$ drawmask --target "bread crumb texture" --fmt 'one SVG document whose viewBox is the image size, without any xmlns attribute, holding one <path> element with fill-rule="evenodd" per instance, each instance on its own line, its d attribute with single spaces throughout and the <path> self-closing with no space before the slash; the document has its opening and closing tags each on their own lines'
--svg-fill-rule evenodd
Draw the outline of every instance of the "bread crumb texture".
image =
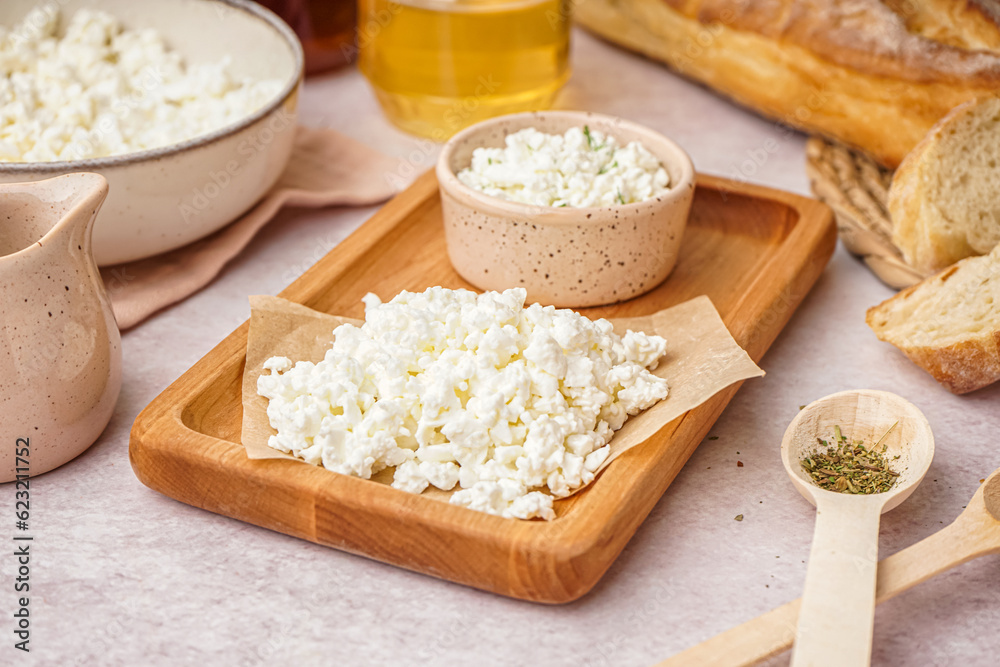
<svg viewBox="0 0 1000 667">
<path fill-rule="evenodd" d="M 866 321 L 879 338 L 895 346 L 954 393 L 966 393 L 1000 380 L 1000 245 L 988 255 L 966 259 L 953 266 L 900 293 L 868 311 Z"/>
<path fill-rule="evenodd" d="M 893 224 L 893 240 L 911 266 L 923 271 L 938 271 L 966 257 L 988 254 L 1000 241 L 1000 200 L 995 195 L 995 185 L 1000 179 L 1000 98 L 992 97 L 971 101 L 958 107 L 940 121 L 906 159 L 895 174 L 889 194 L 889 209 Z"/>
</svg>

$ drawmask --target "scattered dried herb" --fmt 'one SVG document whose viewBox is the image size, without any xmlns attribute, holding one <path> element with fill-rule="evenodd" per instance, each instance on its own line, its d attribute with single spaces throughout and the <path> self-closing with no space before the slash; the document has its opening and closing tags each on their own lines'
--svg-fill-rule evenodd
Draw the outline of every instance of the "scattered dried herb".
<svg viewBox="0 0 1000 667">
<path fill-rule="evenodd" d="M 743 514 L 739 514 L 733 519 L 736 521 L 743 521 L 744 517 L 744 515 Z"/>
<path fill-rule="evenodd" d="M 719 436 L 709 436 L 707 440 L 714 441 L 719 439 Z"/>
<path fill-rule="evenodd" d="M 824 489 L 843 493 L 860 494 L 882 493 L 891 490 L 900 474 L 890 467 L 890 458 L 886 456 L 887 446 L 880 444 L 897 424 L 893 424 L 889 429 L 871 448 L 867 448 L 861 440 L 851 442 L 843 435 L 839 426 L 835 426 L 833 443 L 817 438 L 818 443 L 827 449 L 810 455 L 801 461 L 801 466 L 810 476 L 816 485 Z M 898 455 L 891 460 L 899 459 Z"/>
</svg>

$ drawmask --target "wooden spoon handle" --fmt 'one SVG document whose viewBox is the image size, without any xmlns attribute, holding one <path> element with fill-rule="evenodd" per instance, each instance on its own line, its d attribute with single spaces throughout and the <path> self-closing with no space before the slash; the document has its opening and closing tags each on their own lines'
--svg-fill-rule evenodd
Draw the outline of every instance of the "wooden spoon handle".
<svg viewBox="0 0 1000 667">
<path fill-rule="evenodd" d="M 870 663 L 873 628 L 878 557 L 878 536 L 882 503 L 878 498 L 830 494 L 817 497 L 817 516 L 792 656 L 792 667 L 867 667 Z"/>
<path fill-rule="evenodd" d="M 1000 523 L 994 521 L 987 530 L 988 518 L 962 515 L 952 524 L 919 542 L 884 559 L 879 563 L 876 602 L 881 603 L 940 573 L 985 554 L 1000 552 Z M 801 600 L 797 599 L 720 634 L 659 663 L 656 667 L 700 667 L 704 665 L 719 667 L 742 667 L 756 664 L 789 649 L 794 641 Z"/>
<path fill-rule="evenodd" d="M 981 556 L 1000 552 L 1000 521 L 988 517 L 982 510 L 981 499 L 973 499 L 978 505 L 978 509 L 970 504 L 970 510 L 977 509 L 982 513 L 978 515 L 967 511 L 947 527 L 881 561 L 879 565 L 876 593 L 876 602 L 881 603 L 943 572 Z"/>
</svg>

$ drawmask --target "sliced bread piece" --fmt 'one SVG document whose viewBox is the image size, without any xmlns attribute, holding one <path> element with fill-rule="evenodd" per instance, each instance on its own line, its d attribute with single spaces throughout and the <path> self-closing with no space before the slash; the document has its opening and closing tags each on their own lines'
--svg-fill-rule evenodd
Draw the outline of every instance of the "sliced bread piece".
<svg viewBox="0 0 1000 667">
<path fill-rule="evenodd" d="M 1000 241 L 1000 100 L 997 96 L 972 100 L 958 106 L 937 123 L 905 159 L 894 175 L 888 197 L 888 206 L 893 225 L 893 242 L 901 251 L 907 263 L 922 272 L 939 271 L 964 258 L 989 253 Z"/>
<path fill-rule="evenodd" d="M 1000 380 L 1000 245 L 990 255 L 966 259 L 868 310 L 866 320 L 879 338 L 899 348 L 915 363 L 956 394 L 966 393 Z"/>
</svg>

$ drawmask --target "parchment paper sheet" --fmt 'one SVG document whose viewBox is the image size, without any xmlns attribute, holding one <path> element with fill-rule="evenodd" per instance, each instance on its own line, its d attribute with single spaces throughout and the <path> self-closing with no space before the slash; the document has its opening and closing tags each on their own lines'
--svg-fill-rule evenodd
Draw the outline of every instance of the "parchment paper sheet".
<svg viewBox="0 0 1000 667">
<path fill-rule="evenodd" d="M 621 335 L 628 329 L 663 336 L 667 342 L 667 353 L 654 373 L 669 382 L 669 396 L 637 416 L 630 417 L 610 441 L 611 451 L 601 470 L 627 450 L 642 443 L 671 421 L 701 404 L 732 383 L 764 374 L 732 337 L 708 297 L 701 296 L 647 317 L 612 319 L 615 331 Z M 344 323 L 361 324 L 358 320 L 328 315 L 275 296 L 252 296 L 246 365 L 243 378 L 243 407 L 242 442 L 249 459 L 287 459 L 305 462 L 267 446 L 268 438 L 277 432 L 270 426 L 266 413 L 267 399 L 257 394 L 257 381 L 265 361 L 272 356 L 284 356 L 296 361 L 321 361 L 333 340 L 333 329 Z M 392 476 L 391 471 L 372 477 L 376 482 L 391 483 Z M 451 492 L 438 492 L 433 495 L 447 497 Z"/>
</svg>

